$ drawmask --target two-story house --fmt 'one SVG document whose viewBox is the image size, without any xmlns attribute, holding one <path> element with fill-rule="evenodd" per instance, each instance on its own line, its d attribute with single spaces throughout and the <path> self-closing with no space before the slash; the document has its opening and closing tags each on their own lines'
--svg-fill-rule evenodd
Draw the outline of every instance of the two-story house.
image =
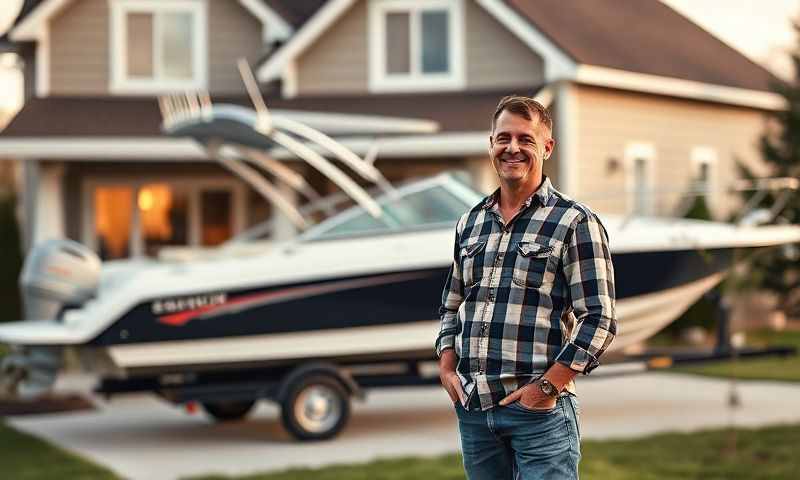
<svg viewBox="0 0 800 480">
<path fill-rule="evenodd" d="M 770 92 L 770 73 L 657 0 L 327 0 L 41 0 L 29 2 L 7 39 L 26 61 L 27 104 L 0 136 L 0 153 L 23 160 L 27 239 L 31 242 L 62 235 L 87 243 L 108 258 L 155 253 L 162 245 L 213 245 L 271 214 L 269 207 L 247 185 L 207 159 L 191 141 L 161 137 L 156 95 L 179 90 L 209 90 L 214 101 L 244 101 L 235 61 L 242 56 L 251 62 L 271 107 L 339 115 L 343 121 L 427 120 L 433 132 L 398 131 L 386 136 L 348 134 L 338 138 L 361 156 L 377 147 L 377 165 L 392 182 L 455 168 L 467 170 L 478 187 L 487 191 L 494 187 L 494 174 L 487 158 L 489 120 L 499 97 L 511 93 L 535 94 L 550 105 L 555 121 L 556 152 L 544 169 L 562 191 L 587 202 L 600 212 L 676 215 L 682 203 L 679 194 L 655 195 L 657 189 L 682 191 L 698 184 L 719 190 L 736 177 L 735 160 L 764 172 L 757 147 L 766 112 L 782 108 L 782 98 Z M 330 189 L 322 177 L 289 157 L 284 160 L 322 191 Z M 721 217 L 733 209 L 732 196 L 720 193 L 710 199 L 712 210 Z"/>
</svg>

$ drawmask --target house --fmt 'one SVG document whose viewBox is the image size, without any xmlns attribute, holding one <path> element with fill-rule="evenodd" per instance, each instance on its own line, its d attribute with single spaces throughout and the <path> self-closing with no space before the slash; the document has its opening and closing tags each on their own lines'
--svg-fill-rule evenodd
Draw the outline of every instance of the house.
<svg viewBox="0 0 800 480">
<path fill-rule="evenodd" d="M 783 108 L 782 98 L 770 91 L 773 78 L 767 71 L 657 0 L 298 0 L 30 0 L 1 46 L 18 51 L 26 65 L 27 104 L 0 136 L 0 154 L 22 160 L 28 245 L 53 236 L 67 236 L 97 249 L 105 259 L 154 254 L 165 245 L 215 245 L 270 215 L 270 208 L 247 184 L 224 171 L 189 140 L 162 137 L 156 95 L 183 90 L 208 90 L 215 101 L 246 102 L 234 63 L 240 56 L 249 59 L 271 107 L 339 115 L 342 121 L 433 122 L 435 132 L 395 131 L 378 139 L 352 131 L 337 138 L 361 156 L 378 146 L 377 165 L 392 182 L 451 169 L 465 169 L 477 187 L 490 192 L 495 176 L 487 159 L 489 119 L 499 98 L 510 93 L 535 94 L 549 103 L 555 119 L 556 152 L 544 169 L 562 191 L 587 202 L 600 212 L 670 215 L 680 214 L 683 192 L 697 186 L 720 190 L 736 177 L 736 160 L 765 173 L 757 147 L 767 112 Z M 283 160 L 323 192 L 331 188 L 322 176 L 289 157 Z M 713 214 L 723 218 L 736 207 L 735 197 L 721 192 L 710 197 Z"/>
</svg>

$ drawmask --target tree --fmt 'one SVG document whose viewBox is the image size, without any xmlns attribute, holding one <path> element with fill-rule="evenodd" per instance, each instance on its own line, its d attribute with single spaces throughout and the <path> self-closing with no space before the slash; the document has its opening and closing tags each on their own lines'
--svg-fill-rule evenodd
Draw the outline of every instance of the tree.
<svg viewBox="0 0 800 480">
<path fill-rule="evenodd" d="M 0 303 L 0 321 L 21 320 L 21 303 L 18 280 L 22 264 L 22 257 L 19 230 L 14 212 L 15 208 L 14 196 L 4 195 L 0 191 L 0 257 Z"/>
<path fill-rule="evenodd" d="M 773 89 L 785 99 L 787 109 L 771 112 L 767 128 L 759 143 L 762 155 L 770 170 L 770 176 L 800 178 L 800 35 L 795 51 L 792 55 L 793 71 L 793 78 L 787 81 L 777 80 Z M 789 317 L 800 317 L 800 259 L 797 254 L 797 245 L 792 248 L 774 249 L 753 261 L 752 273 L 754 286 L 774 292 L 779 300 L 779 306 Z M 794 192 L 777 220 L 782 223 L 800 224 L 800 192 Z M 777 194 L 771 193 L 765 197 L 760 207 L 770 208 L 777 199 Z M 747 177 L 753 178 L 753 174 L 740 164 L 743 174 Z M 795 31 L 800 34 L 800 24 L 795 24 Z"/>
</svg>

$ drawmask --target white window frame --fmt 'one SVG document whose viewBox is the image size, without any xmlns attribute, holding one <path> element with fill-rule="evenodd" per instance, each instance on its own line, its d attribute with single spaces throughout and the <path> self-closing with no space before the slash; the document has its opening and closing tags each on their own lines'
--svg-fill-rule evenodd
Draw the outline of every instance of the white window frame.
<svg viewBox="0 0 800 480">
<path fill-rule="evenodd" d="M 369 90 L 376 93 L 385 92 L 451 90 L 465 89 L 464 12 L 463 0 L 371 0 L 369 4 Z M 421 73 L 421 29 L 420 12 L 431 9 L 448 11 L 448 28 L 449 32 L 448 45 L 449 72 L 443 74 Z M 395 74 L 391 75 L 386 73 L 386 15 L 394 12 L 409 13 L 411 72 L 407 74 Z"/>
<path fill-rule="evenodd" d="M 625 149 L 624 161 L 626 174 L 627 210 L 629 215 L 651 215 L 655 214 L 655 196 L 653 192 L 655 185 L 656 171 L 655 173 L 656 159 L 656 149 L 652 143 L 638 142 L 628 143 Z M 644 212 L 635 212 L 637 188 L 635 184 L 635 162 L 638 158 L 645 161 L 647 165 L 646 181 L 647 183 L 646 188 L 651 191 L 647 194 L 645 208 Z"/>
<path fill-rule="evenodd" d="M 95 228 L 96 209 L 94 192 L 97 187 L 129 187 L 132 191 L 134 208 L 131 220 L 131 236 L 129 242 L 129 258 L 143 257 L 145 253 L 144 238 L 138 211 L 138 198 L 140 191 L 144 186 L 154 184 L 167 184 L 172 189 L 179 189 L 187 193 L 189 201 L 187 206 L 188 224 L 187 247 L 201 247 L 202 224 L 200 199 L 202 191 L 208 189 L 221 189 L 231 192 L 232 200 L 230 217 L 232 238 L 245 230 L 248 216 L 247 190 L 243 184 L 235 179 L 199 177 L 187 177 L 172 181 L 165 181 L 163 177 L 148 176 L 134 180 L 121 178 L 116 176 L 93 176 L 82 181 L 82 189 L 81 242 L 93 251 L 98 252 L 98 240 Z"/>
<path fill-rule="evenodd" d="M 718 164 L 718 154 L 715 148 L 708 146 L 694 146 L 690 152 L 690 157 L 693 187 L 696 178 L 698 178 L 702 165 L 707 165 L 708 177 L 706 183 L 706 188 L 710 191 L 705 197 L 708 208 L 713 210 L 716 203 L 716 198 L 720 195 L 717 191 L 718 184 L 717 180 Z"/>
<path fill-rule="evenodd" d="M 188 90 L 206 90 L 208 83 L 208 17 L 206 0 L 109 0 L 111 9 L 111 46 L 110 50 L 111 80 L 110 91 L 115 94 L 140 94 L 163 93 Z M 160 48 L 161 15 L 167 12 L 191 13 L 193 17 L 193 26 L 192 65 L 194 78 L 190 80 L 168 80 L 161 77 L 162 66 Z M 126 73 L 127 67 L 127 17 L 128 13 L 153 13 L 154 40 L 153 45 L 153 79 L 128 78 Z"/>
</svg>

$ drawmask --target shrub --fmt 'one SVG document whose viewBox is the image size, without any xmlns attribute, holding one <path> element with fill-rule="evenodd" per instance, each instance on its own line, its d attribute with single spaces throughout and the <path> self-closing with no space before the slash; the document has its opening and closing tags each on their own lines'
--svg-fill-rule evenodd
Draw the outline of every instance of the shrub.
<svg viewBox="0 0 800 480">
<path fill-rule="evenodd" d="M 0 196 L 0 260 L 0 299 L 0 321 L 9 321 L 21 319 L 21 300 L 18 281 L 22 265 L 22 250 L 18 225 L 15 214 L 15 208 L 16 202 L 14 196 L 10 195 Z"/>
</svg>

